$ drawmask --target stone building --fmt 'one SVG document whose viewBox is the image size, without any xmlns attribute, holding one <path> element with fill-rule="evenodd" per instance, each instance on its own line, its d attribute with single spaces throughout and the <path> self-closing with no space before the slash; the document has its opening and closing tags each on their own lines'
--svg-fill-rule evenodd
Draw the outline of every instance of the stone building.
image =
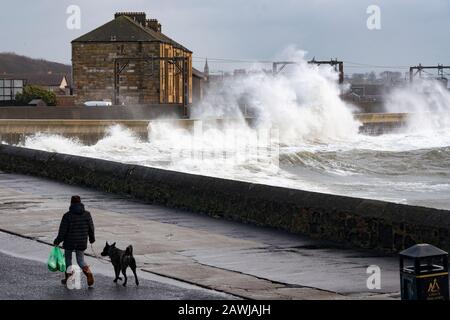
<svg viewBox="0 0 450 320">
<path fill-rule="evenodd" d="M 195 105 L 199 104 L 202 100 L 205 94 L 206 85 L 207 81 L 207 76 L 202 72 L 194 68 L 193 69 L 193 88 L 192 101 L 193 105 Z"/>
<path fill-rule="evenodd" d="M 109 100 L 118 105 L 149 104 L 180 104 L 186 106 L 192 102 L 192 52 L 183 46 L 163 34 L 161 26 L 156 19 L 147 19 L 145 13 L 137 12 L 116 13 L 113 20 L 86 34 L 72 41 L 73 90 L 76 104 L 80 104 L 90 100 Z"/>
</svg>

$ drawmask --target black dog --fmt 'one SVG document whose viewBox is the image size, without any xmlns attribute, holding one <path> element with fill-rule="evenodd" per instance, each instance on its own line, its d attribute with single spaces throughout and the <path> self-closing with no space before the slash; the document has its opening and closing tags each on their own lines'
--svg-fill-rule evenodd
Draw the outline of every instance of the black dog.
<svg viewBox="0 0 450 320">
<path fill-rule="evenodd" d="M 124 278 L 123 286 L 126 286 L 127 282 L 126 270 L 129 266 L 134 274 L 135 280 L 137 287 L 139 283 L 136 272 L 136 262 L 133 256 L 133 248 L 131 245 L 127 247 L 125 251 L 120 249 L 116 248 L 115 243 L 109 245 L 107 241 L 101 256 L 109 256 L 114 268 L 115 273 L 115 277 L 114 282 L 117 283 L 117 280 L 123 280 L 119 275 L 121 270 Z"/>
</svg>

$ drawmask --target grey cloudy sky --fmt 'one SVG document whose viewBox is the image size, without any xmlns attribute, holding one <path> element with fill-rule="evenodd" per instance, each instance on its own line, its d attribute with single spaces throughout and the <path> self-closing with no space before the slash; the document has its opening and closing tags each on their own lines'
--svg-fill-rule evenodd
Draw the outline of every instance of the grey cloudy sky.
<svg viewBox="0 0 450 320">
<path fill-rule="evenodd" d="M 115 11 L 144 11 L 161 22 L 164 33 L 191 49 L 196 57 L 267 60 L 275 59 L 287 47 L 293 45 L 308 52 L 308 58 L 327 59 L 334 57 L 347 61 L 378 65 L 401 66 L 415 65 L 420 62 L 424 64 L 450 63 L 450 1 L 443 0 L 269 0 L 92 0 L 17 0 L 2 2 L 2 10 L 0 14 L 0 51 L 11 51 L 21 54 L 70 64 L 71 56 L 70 41 L 112 19 Z M 67 30 L 66 25 L 66 8 L 71 4 L 79 5 L 82 13 L 81 30 Z M 367 7 L 373 4 L 381 7 L 381 30 L 367 30 Z M 240 65 L 211 62 L 211 68 L 215 70 L 235 68 Z M 356 68 L 348 71 L 357 73 L 360 69 Z"/>
</svg>

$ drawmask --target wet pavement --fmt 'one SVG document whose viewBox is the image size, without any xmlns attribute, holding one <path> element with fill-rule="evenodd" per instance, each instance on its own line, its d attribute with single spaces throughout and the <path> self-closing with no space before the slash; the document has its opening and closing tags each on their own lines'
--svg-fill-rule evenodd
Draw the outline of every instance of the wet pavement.
<svg viewBox="0 0 450 320">
<path fill-rule="evenodd" d="M 105 241 L 117 241 L 119 247 L 123 248 L 132 243 L 139 269 L 164 278 L 173 279 L 241 297 L 256 299 L 395 299 L 399 297 L 399 277 L 397 257 L 383 256 L 370 251 L 343 248 L 333 243 L 318 241 L 269 228 L 265 228 L 214 218 L 204 215 L 147 204 L 125 197 L 29 176 L 0 173 L 0 228 L 43 241 L 52 242 L 54 238 L 62 215 L 67 209 L 70 196 L 78 193 L 95 220 L 98 241 L 93 248 L 100 253 Z M 367 268 L 372 264 L 381 268 L 381 289 L 367 289 Z"/>
<path fill-rule="evenodd" d="M 84 281 L 80 290 L 69 290 L 64 286 L 59 283 L 63 273 L 50 273 L 47 269 L 45 264 L 40 263 L 30 260 L 20 259 L 0 253 L 0 272 L 2 275 L 0 278 L 0 299 L 16 300 L 18 299 L 49 300 L 70 300 L 74 299 L 81 300 L 87 299 L 104 300 L 140 300 L 149 299 L 154 300 L 165 299 L 186 299 L 190 300 L 223 299 L 222 296 L 210 294 L 194 290 L 182 289 L 172 286 L 146 280 L 141 281 L 139 288 L 135 286 L 132 280 L 128 282 L 131 284 L 124 288 L 122 285 L 112 283 L 113 278 L 100 275 L 95 275 L 95 284 L 92 288 L 88 288 Z"/>
<path fill-rule="evenodd" d="M 82 275 L 82 288 L 78 290 L 69 290 L 59 282 L 64 275 L 60 272 L 50 272 L 47 268 L 45 258 L 50 251 L 50 246 L 0 232 L 0 300 L 5 299 L 9 300 L 26 299 L 39 300 L 44 299 L 61 300 L 162 300 L 182 299 L 192 300 L 231 299 L 235 297 L 177 282 L 170 279 L 163 279 L 159 278 L 151 280 L 152 276 L 147 274 L 138 273 L 140 285 L 136 286 L 132 275 L 128 272 L 128 287 L 113 283 L 112 268 L 109 264 L 101 264 L 90 257 L 85 260 L 90 264 L 95 277 L 95 285 L 91 288 L 87 288 L 86 278 Z"/>
</svg>

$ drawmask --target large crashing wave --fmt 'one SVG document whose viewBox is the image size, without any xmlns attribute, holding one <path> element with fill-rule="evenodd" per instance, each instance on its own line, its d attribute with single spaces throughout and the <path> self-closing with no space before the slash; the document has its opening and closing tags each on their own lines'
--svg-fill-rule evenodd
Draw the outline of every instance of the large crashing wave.
<svg viewBox="0 0 450 320">
<path fill-rule="evenodd" d="M 294 145 L 306 141 L 326 143 L 332 141 L 348 138 L 357 134 L 359 125 L 352 115 L 352 107 L 344 103 L 340 98 L 340 89 L 337 83 L 337 75 L 332 68 L 308 64 L 304 59 L 303 52 L 296 52 L 292 58 L 299 63 L 291 66 L 288 73 L 273 76 L 258 69 L 249 75 L 226 81 L 224 85 L 211 91 L 203 102 L 194 108 L 192 114 L 195 118 L 222 117 L 227 116 L 236 117 L 242 120 L 242 101 L 249 107 L 258 119 L 257 128 L 276 128 L 279 132 L 280 142 L 285 145 Z"/>
<path fill-rule="evenodd" d="M 131 131 L 119 126 L 111 127 L 106 137 L 93 145 L 83 145 L 80 141 L 55 135 L 40 134 L 27 138 L 23 146 L 31 148 L 73 154 L 202 174 L 310 190 L 399 201 L 418 199 L 428 191 L 450 192 L 450 186 L 447 182 L 450 176 L 450 95 L 447 90 L 433 82 L 424 82 L 396 90 L 388 98 L 387 109 L 391 112 L 412 112 L 408 126 L 400 131 L 379 136 L 366 136 L 358 133 L 359 124 L 352 116 L 353 107 L 340 99 L 340 89 L 337 84 L 337 74 L 330 68 L 308 64 L 303 58 L 303 53 L 296 53 L 287 59 L 299 61 L 297 65 L 291 66 L 288 72 L 274 76 L 256 69 L 248 75 L 225 81 L 220 87 L 212 86 L 201 104 L 193 107 L 191 117 L 205 121 L 198 121 L 191 131 L 170 121 L 154 121 L 149 125 L 149 140 L 140 139 Z M 257 118 L 256 123 L 248 125 L 243 110 L 248 110 Z M 232 118 L 230 122 L 214 122 L 207 119 Z"/>
</svg>

